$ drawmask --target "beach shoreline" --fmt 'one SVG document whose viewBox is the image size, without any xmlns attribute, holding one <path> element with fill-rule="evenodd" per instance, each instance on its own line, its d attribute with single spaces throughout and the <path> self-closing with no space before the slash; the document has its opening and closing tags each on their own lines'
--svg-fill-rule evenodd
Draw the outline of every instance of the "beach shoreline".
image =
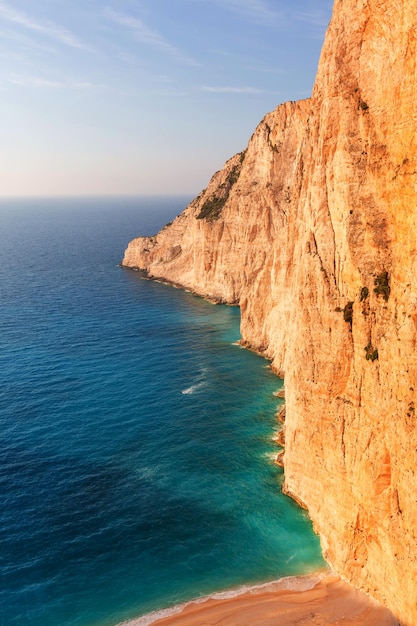
<svg viewBox="0 0 417 626">
<path fill-rule="evenodd" d="M 401 626 L 389 611 L 362 592 L 355 589 L 338 576 L 327 571 L 322 571 L 312 575 L 287 577 L 280 580 L 254 586 L 244 586 L 237 589 L 216 593 L 176 606 L 151 613 L 135 619 L 124 622 L 118 626 L 280 626 L 312 625 L 323 626 L 334 624 L 343 624 L 347 626 Z"/>
</svg>

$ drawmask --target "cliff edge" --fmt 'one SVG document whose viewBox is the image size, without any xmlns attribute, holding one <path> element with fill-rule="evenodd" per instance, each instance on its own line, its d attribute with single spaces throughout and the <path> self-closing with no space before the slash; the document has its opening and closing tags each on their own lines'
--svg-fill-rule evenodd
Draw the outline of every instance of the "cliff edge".
<svg viewBox="0 0 417 626">
<path fill-rule="evenodd" d="M 286 374 L 285 490 L 308 508 L 328 561 L 345 578 L 383 603 L 407 626 L 417 625 L 417 398 L 417 264 L 417 0 L 336 0 L 321 57 L 316 82 L 311 99 L 283 104 L 263 119 L 251 137 L 246 151 L 234 156 L 181 215 L 154 237 L 134 239 L 126 251 L 122 265 L 145 270 L 149 276 L 170 281 L 215 301 L 240 304 L 242 343 L 270 358 L 276 372 Z"/>
</svg>

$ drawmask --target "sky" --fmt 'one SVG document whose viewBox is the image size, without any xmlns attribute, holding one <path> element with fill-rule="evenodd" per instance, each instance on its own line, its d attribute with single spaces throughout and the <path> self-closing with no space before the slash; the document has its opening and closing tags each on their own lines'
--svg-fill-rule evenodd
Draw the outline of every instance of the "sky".
<svg viewBox="0 0 417 626">
<path fill-rule="evenodd" d="M 2 142 L 0 157 L 0 197 L 168 194 L 197 194 L 232 155 L 244 149 L 252 133 L 265 114 L 284 101 L 310 97 L 325 32 L 331 16 L 333 0 L 0 0 L 0 122 Z"/>
</svg>

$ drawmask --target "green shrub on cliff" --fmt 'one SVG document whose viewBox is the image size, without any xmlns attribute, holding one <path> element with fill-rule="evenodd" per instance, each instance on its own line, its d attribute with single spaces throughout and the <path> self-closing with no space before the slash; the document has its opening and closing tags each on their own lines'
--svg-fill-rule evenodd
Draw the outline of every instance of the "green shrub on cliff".
<svg viewBox="0 0 417 626">
<path fill-rule="evenodd" d="M 362 288 L 360 294 L 360 301 L 362 302 L 366 300 L 369 294 L 369 289 L 365 286 L 363 287 Z"/>
<path fill-rule="evenodd" d="M 374 285 L 375 285 L 374 292 L 378 295 L 382 295 L 385 301 L 388 301 L 390 293 L 389 279 L 388 272 L 384 271 L 375 278 Z"/>
<path fill-rule="evenodd" d="M 366 360 L 370 360 L 372 362 L 378 359 L 379 358 L 378 351 L 371 343 L 367 343 L 369 344 L 364 348 L 366 353 Z"/>
<path fill-rule="evenodd" d="M 214 195 L 203 203 L 200 212 L 197 216 L 197 219 L 204 219 L 208 221 L 212 221 L 217 220 L 220 216 L 223 208 L 229 198 L 230 190 L 237 181 L 240 175 L 241 167 L 245 157 L 246 151 L 240 152 L 240 159 L 238 163 L 232 167 L 226 179 L 219 187 L 220 195 Z"/>
<path fill-rule="evenodd" d="M 353 303 L 354 302 L 350 301 L 345 306 L 343 310 L 343 318 L 345 322 L 349 323 L 352 328 L 353 316 Z"/>
<path fill-rule="evenodd" d="M 219 218 L 224 205 L 228 198 L 228 194 L 223 197 L 214 197 L 204 202 L 197 219 L 205 219 L 209 221 L 215 220 Z"/>
</svg>

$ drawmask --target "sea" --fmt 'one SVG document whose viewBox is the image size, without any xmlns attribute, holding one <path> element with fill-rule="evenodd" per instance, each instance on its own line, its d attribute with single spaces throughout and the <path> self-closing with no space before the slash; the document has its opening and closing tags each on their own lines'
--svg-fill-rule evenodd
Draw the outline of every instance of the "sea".
<svg viewBox="0 0 417 626">
<path fill-rule="evenodd" d="M 196 598 L 245 585 L 255 585 L 324 567 L 319 544 L 306 513 L 281 492 L 283 472 L 273 461 L 279 450 L 272 439 L 281 425 L 275 417 L 282 400 L 273 395 L 284 385 L 272 372 L 267 361 L 239 346 L 239 308 L 213 304 L 180 289 L 147 280 L 143 274 L 119 267 L 128 241 L 140 234 L 151 235 L 185 208 L 191 197 L 166 197 L 38 199 L 1 199 L 0 208 L 0 626 L 109 626 Z"/>
</svg>

